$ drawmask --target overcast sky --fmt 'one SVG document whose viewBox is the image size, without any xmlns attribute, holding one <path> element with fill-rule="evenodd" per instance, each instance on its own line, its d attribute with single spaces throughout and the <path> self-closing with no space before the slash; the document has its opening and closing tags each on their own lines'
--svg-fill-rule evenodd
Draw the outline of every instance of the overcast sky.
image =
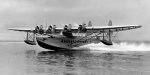
<svg viewBox="0 0 150 75">
<path fill-rule="evenodd" d="M 91 20 L 94 26 L 100 26 L 107 25 L 108 20 L 110 19 L 112 20 L 114 25 L 136 24 L 138 24 L 144 26 L 140 29 L 130 31 L 120 32 L 118 35 L 118 39 L 125 40 L 148 40 L 150 41 L 150 14 L 150 0 L 0 0 L 0 31 L 1 31 L 0 35 L 0 39 L 23 39 L 23 37 L 22 33 L 10 31 L 7 30 L 7 28 L 18 27 L 25 27 L 27 28 L 32 27 L 32 28 L 37 24 L 45 24 L 46 22 L 49 24 L 56 24 L 58 27 L 68 23 L 75 24 L 79 24 L 84 22 L 86 23 L 90 20 Z"/>
</svg>

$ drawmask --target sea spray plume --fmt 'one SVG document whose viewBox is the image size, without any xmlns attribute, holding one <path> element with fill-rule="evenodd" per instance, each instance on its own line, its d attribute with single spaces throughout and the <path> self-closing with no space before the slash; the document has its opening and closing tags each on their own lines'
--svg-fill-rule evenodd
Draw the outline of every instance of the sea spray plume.
<svg viewBox="0 0 150 75">
<path fill-rule="evenodd" d="M 121 42 L 119 43 L 113 43 L 113 45 L 112 46 L 108 46 L 101 43 L 95 44 L 94 43 L 90 44 L 80 47 L 81 48 L 88 48 L 92 51 L 150 51 L 150 43 L 146 43 L 142 42 L 141 43 L 131 42 Z"/>
</svg>

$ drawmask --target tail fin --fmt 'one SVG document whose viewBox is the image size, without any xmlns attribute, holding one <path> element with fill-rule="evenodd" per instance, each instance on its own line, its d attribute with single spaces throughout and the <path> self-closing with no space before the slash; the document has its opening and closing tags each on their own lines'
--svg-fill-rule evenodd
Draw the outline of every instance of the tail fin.
<svg viewBox="0 0 150 75">
<path fill-rule="evenodd" d="M 90 20 L 88 23 L 88 27 L 91 27 L 92 26 L 92 22 Z"/>
<path fill-rule="evenodd" d="M 109 39 L 109 41 L 112 41 L 111 37 L 113 34 L 113 33 L 109 28 L 108 34 L 107 32 Z M 113 21 L 109 20 L 108 26 L 112 26 L 112 22 Z"/>
<path fill-rule="evenodd" d="M 112 26 L 112 22 L 113 21 L 109 20 L 108 26 Z"/>
</svg>

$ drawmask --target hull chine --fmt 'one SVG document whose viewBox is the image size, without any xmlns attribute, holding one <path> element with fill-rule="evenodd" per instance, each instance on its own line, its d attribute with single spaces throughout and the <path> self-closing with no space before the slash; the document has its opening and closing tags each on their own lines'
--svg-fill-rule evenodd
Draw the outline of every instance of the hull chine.
<svg viewBox="0 0 150 75">
<path fill-rule="evenodd" d="M 42 47 L 43 48 L 53 50 L 57 51 L 60 50 L 67 50 L 67 48 L 58 47 L 48 44 L 45 43 L 39 40 L 37 40 L 38 45 Z"/>
</svg>

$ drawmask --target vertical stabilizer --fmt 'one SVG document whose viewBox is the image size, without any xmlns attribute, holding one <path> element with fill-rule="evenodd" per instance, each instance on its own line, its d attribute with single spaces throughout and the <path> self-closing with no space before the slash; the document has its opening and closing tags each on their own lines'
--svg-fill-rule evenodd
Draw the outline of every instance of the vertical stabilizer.
<svg viewBox="0 0 150 75">
<path fill-rule="evenodd" d="M 92 26 L 92 22 L 90 20 L 88 23 L 88 27 L 91 27 Z"/>
<path fill-rule="evenodd" d="M 108 26 L 112 26 L 112 22 L 113 21 L 109 20 Z"/>
<path fill-rule="evenodd" d="M 113 34 L 113 33 L 109 28 L 108 34 L 107 32 L 110 43 L 112 41 L 111 37 Z M 113 21 L 109 20 L 108 26 L 112 26 L 112 22 Z"/>
</svg>

